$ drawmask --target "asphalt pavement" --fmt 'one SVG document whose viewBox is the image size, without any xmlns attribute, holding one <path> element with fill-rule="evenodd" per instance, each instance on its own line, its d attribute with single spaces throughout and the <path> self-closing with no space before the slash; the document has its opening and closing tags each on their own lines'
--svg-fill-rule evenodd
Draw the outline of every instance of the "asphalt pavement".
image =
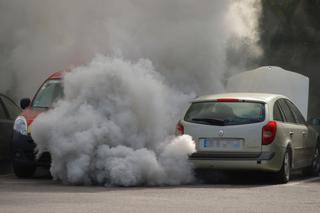
<svg viewBox="0 0 320 213">
<path fill-rule="evenodd" d="M 229 212 L 270 212 L 293 213 L 297 212 L 320 213 L 320 178 L 304 177 L 300 175 L 296 175 L 290 183 L 277 185 L 268 180 L 268 176 L 260 174 L 221 175 L 217 174 L 211 181 L 203 183 L 199 182 L 191 185 L 156 187 L 120 187 L 110 186 L 106 187 L 100 186 L 68 186 L 52 180 L 46 170 L 41 172 L 31 179 L 18 179 L 13 174 L 4 175 L 0 175 L 0 213 L 11 213 L 21 212 L 25 213 L 62 212 L 75 212 L 79 213 L 96 212 L 121 212 L 125 213 L 129 212 L 146 213 L 161 212 L 165 213 L 174 212 Z"/>
</svg>

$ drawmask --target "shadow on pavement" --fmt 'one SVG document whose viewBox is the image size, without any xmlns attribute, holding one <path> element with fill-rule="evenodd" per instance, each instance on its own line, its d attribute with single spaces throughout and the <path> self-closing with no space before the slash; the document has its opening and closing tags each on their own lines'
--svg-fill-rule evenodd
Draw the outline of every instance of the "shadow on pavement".
<svg viewBox="0 0 320 213">
<path fill-rule="evenodd" d="M 212 185 L 214 187 L 230 187 L 231 184 L 235 188 L 257 187 L 261 187 L 273 185 L 283 185 L 277 183 L 274 178 L 273 174 L 269 173 L 257 172 L 231 172 L 209 171 L 197 171 L 196 176 L 199 184 L 196 186 L 208 186 Z M 291 178 L 290 182 L 298 181 L 302 181 L 312 177 L 303 175 L 301 171 L 294 171 Z"/>
<path fill-rule="evenodd" d="M 12 168 L 11 161 L 9 160 L 1 160 L 0 163 L 0 175 L 4 175 L 12 173 Z"/>
<path fill-rule="evenodd" d="M 105 187 L 101 186 L 83 186 L 65 185 L 62 183 L 57 181 L 53 181 L 49 171 L 49 169 L 42 168 L 38 168 L 33 178 L 24 179 L 15 177 L 14 174 L 7 175 L 0 177 L 0 192 L 12 191 L 23 192 L 60 192 L 69 193 L 80 192 L 91 193 L 111 191 L 128 190 L 163 189 L 163 190 L 175 188 L 248 188 L 267 187 L 276 184 L 273 180 L 270 174 L 266 173 L 250 172 L 225 172 L 211 171 L 202 173 L 198 179 L 193 183 L 189 185 L 171 186 L 143 186 L 127 187 L 109 186 Z M 302 176 L 302 173 L 294 173 L 291 181 L 302 181 L 311 177 Z M 314 180 L 319 182 L 320 180 Z"/>
</svg>

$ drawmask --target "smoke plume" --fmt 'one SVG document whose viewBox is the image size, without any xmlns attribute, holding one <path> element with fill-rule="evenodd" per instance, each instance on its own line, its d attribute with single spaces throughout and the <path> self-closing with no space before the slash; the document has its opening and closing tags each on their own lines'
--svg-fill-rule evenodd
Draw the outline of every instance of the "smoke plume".
<svg viewBox="0 0 320 213">
<path fill-rule="evenodd" d="M 42 114 L 34 121 L 32 136 L 37 143 L 40 153 L 48 149 L 52 156 L 52 163 L 51 172 L 54 178 L 73 184 L 114 184 L 128 186 L 145 184 L 152 185 L 189 183 L 193 178 L 190 165 L 187 160 L 187 156 L 195 151 L 195 146 L 190 136 L 169 137 L 174 127 L 173 123 L 179 114 L 180 110 L 190 97 L 166 86 L 162 77 L 155 71 L 150 61 L 144 60 L 134 63 L 117 58 L 110 58 L 98 55 L 90 64 L 77 68 L 65 76 L 64 81 L 65 98 L 56 104 L 54 109 Z"/>
<path fill-rule="evenodd" d="M 187 160 L 188 155 L 194 151 L 194 143 L 189 136 L 173 137 L 173 131 L 176 123 L 189 100 L 197 94 L 223 92 L 223 79 L 230 68 L 235 73 L 234 67 L 245 66 L 242 62 L 260 54 L 255 24 L 259 13 L 259 2 L 252 0 L 239 1 L 223 0 L 166 0 L 162 1 L 150 0 L 60 0 L 52 1 L 32 0 L 26 1 L 18 0 L 10 1 L 0 0 L 0 67 L 0 90 L 19 98 L 26 96 L 30 97 L 51 71 L 75 65 L 83 64 L 66 75 L 64 82 L 65 97 L 55 105 L 54 109 L 40 115 L 33 123 L 32 135 L 40 151 L 50 151 L 53 161 L 51 169 L 54 178 L 73 184 L 115 184 L 124 186 L 146 184 L 153 185 L 189 183 L 193 178 L 190 165 Z"/>
<path fill-rule="evenodd" d="M 183 91 L 202 93 L 223 92 L 223 86 L 224 72 L 229 68 L 226 64 L 226 48 L 237 49 L 243 46 L 247 46 L 247 41 L 256 40 L 255 16 L 259 8 L 259 1 L 251 0 L 240 1 L 222 0 L 201 0 L 196 2 L 192 0 L 166 0 L 162 1 L 150 0 L 94 0 L 90 1 L 82 0 L 58 0 L 54 1 L 44 0 L 14 1 L 0 0 L 0 91 L 12 95 L 17 99 L 23 97 L 30 97 L 46 77 L 53 71 L 88 62 L 97 54 L 119 54 L 128 59 L 136 61 L 142 58 L 149 58 L 156 68 L 167 80 L 169 84 Z M 239 55 L 242 60 L 246 60 L 242 51 Z M 229 42 L 232 37 L 234 42 Z"/>
</svg>

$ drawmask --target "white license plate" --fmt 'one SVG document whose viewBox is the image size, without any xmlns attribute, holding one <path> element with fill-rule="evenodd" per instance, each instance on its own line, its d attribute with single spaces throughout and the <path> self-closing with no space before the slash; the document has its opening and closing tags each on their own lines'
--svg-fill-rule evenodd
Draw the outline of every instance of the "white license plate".
<svg viewBox="0 0 320 213">
<path fill-rule="evenodd" d="M 244 141 L 243 139 L 225 138 L 200 138 L 199 141 L 199 146 L 200 150 L 215 151 L 229 151 L 242 150 L 244 145 Z"/>
</svg>

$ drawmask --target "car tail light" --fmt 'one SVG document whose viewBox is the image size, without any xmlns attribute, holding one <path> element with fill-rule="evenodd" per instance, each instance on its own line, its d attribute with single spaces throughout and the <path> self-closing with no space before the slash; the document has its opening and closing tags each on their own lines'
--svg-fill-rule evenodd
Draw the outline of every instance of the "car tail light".
<svg viewBox="0 0 320 213">
<path fill-rule="evenodd" d="M 271 121 L 266 124 L 268 125 L 265 125 L 262 129 L 262 145 L 266 145 L 271 144 L 274 140 L 276 135 L 277 127 L 277 123 L 275 121 Z"/>
<path fill-rule="evenodd" d="M 215 101 L 220 102 L 239 102 L 240 100 L 239 99 L 231 98 L 220 98 Z"/>
<path fill-rule="evenodd" d="M 176 126 L 176 133 L 175 131 L 176 135 L 183 135 L 184 133 L 184 126 L 180 123 L 182 122 L 178 122 Z"/>
</svg>

